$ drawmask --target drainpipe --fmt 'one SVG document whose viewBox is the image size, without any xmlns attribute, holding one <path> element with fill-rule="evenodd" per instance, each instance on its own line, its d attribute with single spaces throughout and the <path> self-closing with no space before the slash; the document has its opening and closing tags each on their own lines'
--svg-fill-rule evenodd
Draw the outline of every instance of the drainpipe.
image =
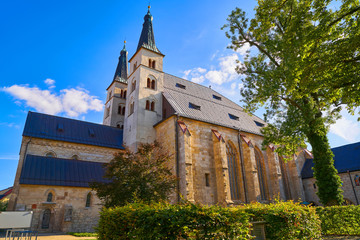
<svg viewBox="0 0 360 240">
<path fill-rule="evenodd" d="M 352 187 L 356 201 L 357 205 L 359 205 L 359 200 L 358 200 L 356 192 L 354 186 L 351 176 L 350 171 L 349 173 L 349 169 L 347 172 L 349 176 L 349 177 Z"/>
<path fill-rule="evenodd" d="M 240 133 L 241 135 L 240 129 L 238 129 L 238 141 L 240 157 L 240 161 L 242 174 L 243 184 L 244 191 L 245 203 L 248 203 L 247 191 L 246 184 L 245 167 L 244 164 L 243 153 L 242 149 L 241 138 Z"/>
<path fill-rule="evenodd" d="M 179 203 L 181 199 L 180 196 L 180 181 L 179 177 L 180 173 L 179 166 L 179 145 L 178 147 L 179 142 L 178 138 L 179 138 L 178 130 L 179 126 L 178 125 L 179 116 L 177 113 L 176 117 L 175 126 L 175 143 L 176 161 L 176 176 L 177 180 L 176 184 L 177 194 L 177 202 Z"/>
</svg>

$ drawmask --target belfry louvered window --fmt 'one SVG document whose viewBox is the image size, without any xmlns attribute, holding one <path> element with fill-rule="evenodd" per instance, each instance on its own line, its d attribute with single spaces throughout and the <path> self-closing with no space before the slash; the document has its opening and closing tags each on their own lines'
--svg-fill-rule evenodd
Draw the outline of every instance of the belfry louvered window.
<svg viewBox="0 0 360 240">
<path fill-rule="evenodd" d="M 231 195 L 231 199 L 234 200 L 240 200 L 240 190 L 239 173 L 238 160 L 237 162 L 236 152 L 233 146 L 228 142 L 226 145 L 226 150 L 228 163 L 229 179 Z"/>
</svg>

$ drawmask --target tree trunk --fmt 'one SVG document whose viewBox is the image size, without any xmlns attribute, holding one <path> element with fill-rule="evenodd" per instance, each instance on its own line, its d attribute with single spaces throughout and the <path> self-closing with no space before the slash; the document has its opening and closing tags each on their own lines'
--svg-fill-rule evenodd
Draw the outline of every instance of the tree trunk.
<svg viewBox="0 0 360 240">
<path fill-rule="evenodd" d="M 312 147 L 312 151 L 314 158 L 314 166 L 313 168 L 314 172 L 314 176 L 316 180 L 316 184 L 318 188 L 317 194 L 320 199 L 321 203 L 325 205 L 332 205 L 341 204 L 343 201 L 341 186 L 342 182 L 334 165 L 333 153 L 331 151 L 327 136 L 327 130 L 324 121 L 322 117 L 315 117 L 311 123 L 308 130 L 309 130 L 306 135 Z M 321 113 L 318 114 L 321 116 Z"/>
</svg>

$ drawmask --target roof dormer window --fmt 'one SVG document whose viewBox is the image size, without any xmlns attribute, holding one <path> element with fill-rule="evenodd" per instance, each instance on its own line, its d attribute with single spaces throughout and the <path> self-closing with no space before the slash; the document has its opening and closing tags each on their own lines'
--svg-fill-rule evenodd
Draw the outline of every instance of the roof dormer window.
<svg viewBox="0 0 360 240">
<path fill-rule="evenodd" d="M 256 125 L 260 127 L 264 127 L 266 125 L 257 121 L 254 121 Z"/>
<path fill-rule="evenodd" d="M 201 106 L 197 105 L 193 103 L 189 102 L 189 108 L 196 109 L 197 110 L 201 110 Z"/>
<path fill-rule="evenodd" d="M 89 134 L 91 137 L 95 137 L 95 133 L 93 129 L 89 128 Z"/>
<path fill-rule="evenodd" d="M 59 123 L 57 126 L 57 131 L 60 132 L 64 132 L 64 127 L 62 123 Z"/>
<path fill-rule="evenodd" d="M 221 100 L 220 101 L 223 99 L 219 96 L 215 95 L 213 95 L 213 98 L 217 100 Z"/>
<path fill-rule="evenodd" d="M 182 89 L 186 89 L 186 86 L 179 83 L 178 84 L 177 82 L 175 86 Z"/>
<path fill-rule="evenodd" d="M 230 119 L 235 120 L 239 120 L 239 117 L 229 113 L 229 115 Z"/>
</svg>

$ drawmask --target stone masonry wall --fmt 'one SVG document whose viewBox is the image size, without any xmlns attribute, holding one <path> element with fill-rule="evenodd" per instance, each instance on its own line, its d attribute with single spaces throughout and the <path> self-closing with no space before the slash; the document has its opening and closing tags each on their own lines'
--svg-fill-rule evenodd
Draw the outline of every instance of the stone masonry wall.
<svg viewBox="0 0 360 240">
<path fill-rule="evenodd" d="M 360 201 L 360 186 L 356 186 L 355 179 L 356 175 L 360 176 L 360 171 L 353 171 L 355 172 L 350 172 L 350 178 L 348 173 L 340 173 L 339 175 L 343 183 L 342 186 L 343 193 L 344 199 L 349 200 L 352 204 L 359 205 Z M 315 178 L 306 178 L 308 179 L 303 179 L 304 189 L 305 189 L 306 201 L 310 202 L 314 202 L 317 205 L 321 205 L 321 204 L 317 195 L 316 196 L 317 187 L 315 183 Z M 355 193 L 356 193 L 357 199 L 356 201 Z M 355 188 L 355 192 L 354 194 L 354 190 Z M 359 203 L 357 201 L 358 199 Z M 353 182 L 353 187 L 352 185 Z"/>
<path fill-rule="evenodd" d="M 18 166 L 14 183 L 14 187 L 8 206 L 8 210 L 33 209 L 28 207 L 34 204 L 37 206 L 49 206 L 41 204 L 45 199 L 42 194 L 50 186 L 30 185 L 20 185 L 19 181 L 25 154 L 29 154 L 41 156 L 45 156 L 48 152 L 52 152 L 57 157 L 70 159 L 75 155 L 77 155 L 79 161 L 108 162 L 113 158 L 113 155 L 122 150 L 95 146 L 43 139 L 26 137 L 23 137 L 20 152 Z M 53 219 L 52 228 L 46 231 L 62 231 L 62 229 L 72 229 L 77 231 L 81 229 L 87 229 L 86 222 L 88 219 L 86 214 L 90 212 L 88 209 L 83 211 L 76 208 L 79 206 L 85 206 L 85 202 L 79 205 L 75 204 L 72 208 L 74 221 L 63 223 L 60 220 L 59 216 L 59 211 L 64 208 L 65 205 L 72 204 L 72 199 L 83 198 L 85 192 L 89 192 L 91 190 L 87 188 L 61 187 L 54 186 L 53 188 L 61 188 L 64 193 L 57 196 L 64 196 L 65 192 L 69 195 L 66 197 L 67 201 L 62 201 L 51 207 L 54 207 L 54 214 L 58 212 Z M 35 214 L 33 220 L 35 224 L 40 222 L 42 217 L 39 210 L 34 210 Z M 31 193 L 31 197 L 27 196 Z"/>
<path fill-rule="evenodd" d="M 230 186 L 228 172 L 226 149 L 226 143 L 230 143 L 236 153 L 236 161 L 240 162 L 240 150 L 243 156 L 245 169 L 245 188 L 244 185 L 241 164 L 237 165 L 239 175 L 237 180 L 239 181 L 240 201 L 234 202 L 237 204 L 245 202 L 245 190 L 247 197 L 247 202 L 257 201 L 261 201 L 258 176 L 258 171 L 255 159 L 255 149 L 260 152 L 262 163 L 264 167 L 264 172 L 267 201 L 270 201 L 280 196 L 280 187 L 284 186 L 280 168 L 280 164 L 275 152 L 268 148 L 263 151 L 261 145 L 263 138 L 260 136 L 248 133 L 243 133 L 251 142 L 249 145 L 241 138 L 241 147 L 239 151 L 239 132 L 236 130 L 190 119 L 180 117 L 179 120 L 183 121 L 187 127 L 187 131 L 184 132 L 178 127 L 178 136 L 180 191 L 181 195 L 187 200 L 209 205 L 218 204 L 228 205 L 232 203 L 229 186 Z M 173 125 L 176 125 L 176 117 L 172 117 L 156 126 L 158 139 L 165 141 L 165 145 L 170 146 L 175 151 L 176 149 L 172 140 L 170 140 L 175 138 Z M 298 172 L 295 159 L 291 165 L 287 165 L 286 170 L 288 175 L 295 174 L 295 176 L 291 176 L 294 180 L 299 178 Z M 214 137 L 212 129 L 217 130 L 225 141 L 220 141 Z M 295 196 L 301 195 L 302 189 L 300 189 L 302 184 L 294 184 L 293 191 L 300 193 Z M 206 187 L 206 174 L 209 179 L 209 183 Z M 176 157 L 173 162 L 176 164 Z"/>
</svg>

